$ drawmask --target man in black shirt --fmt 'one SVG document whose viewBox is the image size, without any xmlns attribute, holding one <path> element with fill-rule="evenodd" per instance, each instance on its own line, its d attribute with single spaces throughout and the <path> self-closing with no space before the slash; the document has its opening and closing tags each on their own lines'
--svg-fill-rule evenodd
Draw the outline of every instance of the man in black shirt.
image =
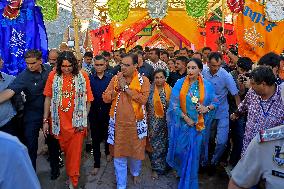
<svg viewBox="0 0 284 189">
<path fill-rule="evenodd" d="M 170 72 L 169 76 L 167 80 L 167 82 L 171 87 L 175 87 L 174 86 L 178 79 L 180 79 L 186 76 L 187 75 L 187 71 L 186 68 L 187 64 L 189 61 L 190 60 L 186 57 L 184 56 L 180 56 L 176 58 L 176 65 L 175 63 L 176 72 Z"/>
<path fill-rule="evenodd" d="M 37 50 L 28 50 L 25 55 L 25 59 L 27 67 L 24 71 L 20 73 L 7 89 L 0 93 L 0 104 L 11 98 L 16 94 L 18 94 L 23 91 L 26 96 L 26 101 L 24 105 L 24 120 L 23 124 L 24 128 L 24 135 L 25 145 L 27 146 L 28 150 L 34 169 L 36 170 L 36 160 L 37 156 L 38 144 L 39 131 L 43 124 L 44 97 L 43 92 L 48 76 L 51 70 L 50 66 L 45 64 L 44 66 L 42 63 L 42 53 Z"/>
<path fill-rule="evenodd" d="M 106 89 L 110 82 L 112 78 L 112 74 L 105 72 L 106 66 L 105 60 L 103 56 L 97 55 L 94 60 L 94 64 L 95 72 L 89 75 L 92 92 L 94 97 L 94 101 L 92 102 L 89 114 L 90 127 L 91 131 L 94 160 L 94 168 L 91 173 L 95 176 L 98 172 L 100 167 L 100 161 L 101 155 L 100 148 L 100 144 L 104 139 L 105 143 L 105 155 L 107 156 L 107 160 L 110 161 L 111 159 L 108 145 L 107 140 L 107 136 L 109 117 L 109 112 L 111 104 L 107 104 L 103 102 L 102 95 Z"/>
</svg>

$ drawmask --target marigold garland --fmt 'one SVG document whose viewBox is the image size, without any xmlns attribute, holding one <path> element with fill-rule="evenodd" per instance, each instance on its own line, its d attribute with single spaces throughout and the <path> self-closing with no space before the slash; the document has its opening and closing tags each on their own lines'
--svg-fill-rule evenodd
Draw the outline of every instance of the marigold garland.
<svg viewBox="0 0 284 189">
<path fill-rule="evenodd" d="M 37 5 L 38 5 L 42 7 L 42 10 L 41 10 L 45 21 L 52 21 L 57 19 L 58 13 L 57 0 L 38 0 L 36 1 Z"/>
<path fill-rule="evenodd" d="M 185 0 L 186 10 L 188 15 L 193 17 L 198 18 L 204 16 L 206 13 L 208 4 L 208 0 Z"/>
<path fill-rule="evenodd" d="M 124 20 L 128 17 L 130 2 L 129 4 L 129 0 L 108 0 L 107 4 L 108 6 L 108 12 L 111 19 L 111 20 L 119 22 Z"/>
</svg>

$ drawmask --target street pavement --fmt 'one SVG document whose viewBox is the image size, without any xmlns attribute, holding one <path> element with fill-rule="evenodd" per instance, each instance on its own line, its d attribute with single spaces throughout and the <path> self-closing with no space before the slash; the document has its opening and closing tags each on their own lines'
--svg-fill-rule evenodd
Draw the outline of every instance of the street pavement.
<svg viewBox="0 0 284 189">
<path fill-rule="evenodd" d="M 89 174 L 93 167 L 93 159 L 91 154 L 84 152 L 82 158 L 82 164 L 81 168 L 79 184 L 78 189 L 116 189 L 116 181 L 114 172 L 113 161 L 109 162 L 106 161 L 106 157 L 102 154 L 101 163 L 101 167 L 99 172 L 95 177 Z M 150 162 L 147 155 L 146 158 L 143 162 L 141 176 L 141 183 L 137 185 L 134 185 L 131 175 L 128 175 L 128 189 L 177 189 L 178 181 L 173 172 L 171 170 L 168 174 L 160 176 L 158 180 L 153 180 L 151 177 L 151 169 Z M 43 189 L 68 189 L 67 178 L 65 170 L 65 167 L 62 168 L 60 177 L 54 181 L 50 180 L 50 170 L 49 163 L 47 159 L 46 155 L 39 155 L 37 161 L 37 172 L 42 188 Z M 199 183 L 200 189 L 227 189 L 228 179 L 226 175 L 225 171 L 218 171 L 220 172 L 213 177 L 208 177 L 206 173 L 199 176 Z M 42 144 L 40 144 L 40 149 L 42 148 Z"/>
</svg>

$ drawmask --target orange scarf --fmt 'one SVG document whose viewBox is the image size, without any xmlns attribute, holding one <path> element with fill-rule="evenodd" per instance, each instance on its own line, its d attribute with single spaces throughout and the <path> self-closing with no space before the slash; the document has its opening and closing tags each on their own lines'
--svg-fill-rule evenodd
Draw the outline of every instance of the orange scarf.
<svg viewBox="0 0 284 189">
<path fill-rule="evenodd" d="M 136 120 L 142 120 L 144 117 L 142 106 L 142 105 L 132 100 L 132 102 L 131 100 L 132 105 L 136 118 Z M 138 91 L 139 92 L 141 91 L 141 87 L 138 76 L 138 71 L 135 71 L 133 75 L 133 78 L 129 86 L 129 89 Z M 110 111 L 110 117 L 114 117 L 114 111 L 118 98 L 118 93 L 115 98 L 116 99 L 112 101 L 112 103 Z M 115 90 L 118 86 L 118 81 L 117 76 L 115 76 L 114 83 L 114 88 Z"/>
<path fill-rule="evenodd" d="M 187 115 L 186 104 L 186 97 L 190 88 L 190 80 L 188 76 L 185 79 L 180 92 L 180 104 L 182 112 L 186 115 Z M 200 98 L 198 102 L 201 104 L 203 104 L 204 99 L 205 95 L 205 92 L 204 83 L 201 75 L 199 75 L 197 81 L 198 79 L 198 84 L 199 88 Z M 204 125 L 204 121 L 203 114 L 198 114 L 198 120 L 196 124 L 196 129 L 199 131 L 203 130 L 205 126 Z"/>
<path fill-rule="evenodd" d="M 153 96 L 154 108 L 155 116 L 158 118 L 163 118 L 164 116 L 164 110 L 160 97 L 158 89 L 155 84 L 155 86 Z M 171 91 L 171 87 L 166 83 L 165 82 L 164 88 L 166 96 L 166 102 L 168 103 L 170 99 Z"/>
</svg>

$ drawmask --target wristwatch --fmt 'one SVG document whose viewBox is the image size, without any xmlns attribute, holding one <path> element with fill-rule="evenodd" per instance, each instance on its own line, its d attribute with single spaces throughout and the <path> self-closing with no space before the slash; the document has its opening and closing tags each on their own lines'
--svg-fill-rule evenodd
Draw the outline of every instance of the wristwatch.
<svg viewBox="0 0 284 189">
<path fill-rule="evenodd" d="M 208 112 L 212 111 L 211 110 L 210 106 L 207 106 Z"/>
<path fill-rule="evenodd" d="M 128 84 L 127 86 L 126 84 L 123 89 L 124 93 L 129 87 Z"/>
</svg>

